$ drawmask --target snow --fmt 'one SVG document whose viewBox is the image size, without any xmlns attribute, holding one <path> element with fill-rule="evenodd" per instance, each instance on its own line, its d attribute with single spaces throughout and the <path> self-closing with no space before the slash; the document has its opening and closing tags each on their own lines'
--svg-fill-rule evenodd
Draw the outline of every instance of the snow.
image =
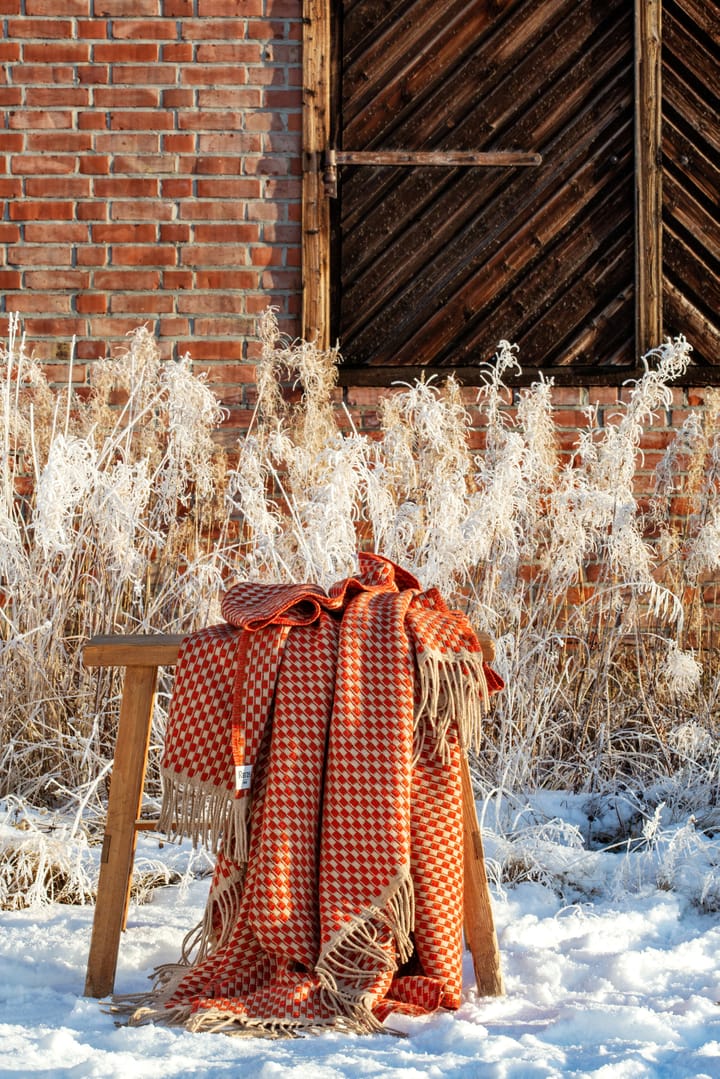
<svg viewBox="0 0 720 1079">
<path fill-rule="evenodd" d="M 720 917 L 701 900 L 717 867 L 715 844 L 685 826 L 659 830 L 635 846 L 594 851 L 586 845 L 588 823 L 571 798 L 553 796 L 539 813 L 520 814 L 515 840 L 488 829 L 486 847 L 490 867 L 523 853 L 538 877 L 492 890 L 506 989 L 504 998 L 477 998 L 469 955 L 465 955 L 465 998 L 458 1012 L 395 1021 L 406 1036 L 329 1034 L 288 1041 L 230 1037 L 157 1027 L 120 1027 L 100 1002 L 82 996 L 93 907 L 52 905 L 0 913 L 0 1075 L 25 1079 L 85 1077 L 147 1079 L 227 1076 L 260 1079 L 457 1079 L 547 1079 L 560 1076 L 587 1079 L 720 1079 Z M 186 873 L 180 884 L 154 889 L 149 902 L 131 905 L 127 930 L 121 944 L 115 992 L 142 992 L 155 965 L 176 960 L 182 935 L 200 919 L 209 881 Z M 143 835 L 140 854 L 157 861 L 157 840 Z M 676 874 L 668 887 L 669 865 Z"/>
</svg>

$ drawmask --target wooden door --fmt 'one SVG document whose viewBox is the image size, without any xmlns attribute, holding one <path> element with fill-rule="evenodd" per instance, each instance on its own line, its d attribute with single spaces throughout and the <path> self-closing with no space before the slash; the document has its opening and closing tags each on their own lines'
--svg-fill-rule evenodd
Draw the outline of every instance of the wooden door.
<svg viewBox="0 0 720 1079">
<path fill-rule="evenodd" d="M 338 0 L 306 0 L 307 56 L 324 69 L 324 80 L 306 100 L 306 189 L 318 191 L 321 147 L 338 149 L 337 198 L 306 207 L 305 247 L 318 253 L 304 260 L 309 303 L 304 326 L 340 341 L 346 380 L 382 382 L 423 368 L 454 367 L 469 381 L 503 338 L 517 342 L 527 377 L 541 369 L 562 381 L 618 381 L 637 370 L 641 353 L 661 340 L 663 299 L 667 315 L 686 314 L 703 299 L 698 285 L 716 235 L 694 205 L 693 241 L 671 237 L 665 274 L 662 261 L 661 66 L 661 0 L 606 0 Z M 705 0 L 678 0 L 671 37 L 673 56 L 692 38 L 708 80 L 714 17 Z M 379 151 L 408 155 L 536 153 L 542 157 L 536 168 L 480 163 L 460 166 L 372 164 Z M 702 111 L 701 210 L 705 210 L 718 170 L 706 148 L 717 134 L 717 117 Z M 696 358 L 712 365 L 713 317 L 705 301 L 692 326 L 705 329 Z M 676 184 L 664 210 L 668 221 L 681 201 Z M 683 270 L 695 258 L 691 287 Z M 687 140 L 693 119 L 681 126 Z"/>
</svg>

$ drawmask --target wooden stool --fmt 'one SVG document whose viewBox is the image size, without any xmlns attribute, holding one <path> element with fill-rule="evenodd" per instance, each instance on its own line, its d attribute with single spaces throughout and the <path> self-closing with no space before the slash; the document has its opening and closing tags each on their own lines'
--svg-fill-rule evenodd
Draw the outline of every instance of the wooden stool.
<svg viewBox="0 0 720 1079">
<path fill-rule="evenodd" d="M 155 830 L 155 821 L 140 821 L 140 816 L 158 667 L 175 665 L 183 635 L 154 635 L 150 636 L 104 636 L 92 638 L 84 648 L 83 660 L 86 667 L 125 666 L 125 674 L 110 789 L 84 995 L 102 998 L 112 993 L 121 933 L 125 924 L 130 893 L 137 834 L 140 830 Z M 478 994 L 490 996 L 503 995 L 503 988 L 498 947 L 489 895 L 482 844 L 467 760 L 462 757 L 465 888 L 464 893 L 464 923 L 466 943 L 472 955 Z"/>
</svg>

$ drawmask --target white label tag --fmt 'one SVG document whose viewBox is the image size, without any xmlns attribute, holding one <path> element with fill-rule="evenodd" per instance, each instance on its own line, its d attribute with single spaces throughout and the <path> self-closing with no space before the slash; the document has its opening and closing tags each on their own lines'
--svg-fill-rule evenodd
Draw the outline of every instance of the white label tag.
<svg viewBox="0 0 720 1079">
<path fill-rule="evenodd" d="M 236 766 L 235 771 L 235 779 L 236 791 L 241 791 L 249 789 L 251 785 L 252 766 L 248 765 Z"/>
</svg>

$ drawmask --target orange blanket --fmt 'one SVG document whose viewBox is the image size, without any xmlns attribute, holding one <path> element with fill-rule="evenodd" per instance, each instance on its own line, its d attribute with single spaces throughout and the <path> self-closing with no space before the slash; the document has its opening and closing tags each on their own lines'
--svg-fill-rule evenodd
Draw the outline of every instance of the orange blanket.
<svg viewBox="0 0 720 1079">
<path fill-rule="evenodd" d="M 310 585 L 240 584 L 225 594 L 222 610 L 227 623 L 190 636 L 184 644 L 177 669 L 163 764 L 165 827 L 220 848 L 203 924 L 190 940 L 179 964 L 159 970 L 153 992 L 138 1004 L 131 1022 L 162 1021 L 234 1033 L 290 1034 L 332 1026 L 359 1031 L 377 1030 L 392 1010 L 419 1012 L 458 1007 L 461 990 L 462 886 L 462 831 L 459 765 L 461 745 L 476 739 L 488 696 L 503 684 L 483 660 L 481 645 L 463 613 L 449 610 L 436 590 L 423 592 L 415 578 L 380 556 L 360 554 L 360 574 L 325 591 Z"/>
</svg>

